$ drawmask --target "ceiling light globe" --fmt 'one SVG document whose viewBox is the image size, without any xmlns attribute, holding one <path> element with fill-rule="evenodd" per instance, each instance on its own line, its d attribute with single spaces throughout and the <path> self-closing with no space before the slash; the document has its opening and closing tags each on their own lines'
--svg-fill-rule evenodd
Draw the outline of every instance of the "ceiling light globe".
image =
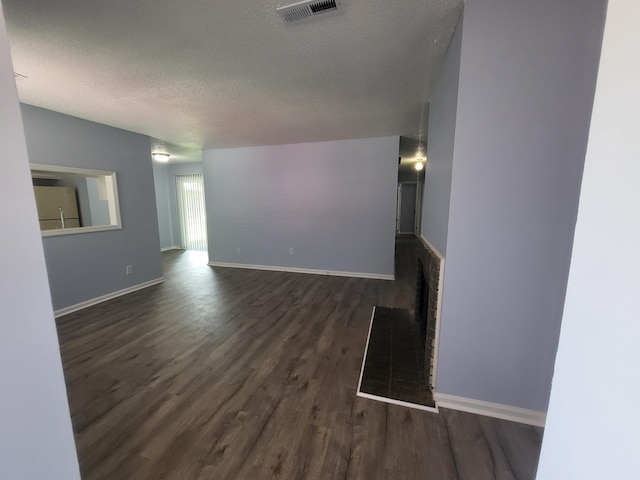
<svg viewBox="0 0 640 480">
<path fill-rule="evenodd" d="M 167 163 L 169 160 L 170 155 L 166 153 L 152 153 L 152 158 L 158 162 Z"/>
</svg>

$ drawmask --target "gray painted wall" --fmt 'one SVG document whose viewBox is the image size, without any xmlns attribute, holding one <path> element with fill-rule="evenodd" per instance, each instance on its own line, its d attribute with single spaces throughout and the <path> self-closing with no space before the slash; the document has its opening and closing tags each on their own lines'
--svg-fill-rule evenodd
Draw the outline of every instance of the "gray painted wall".
<svg viewBox="0 0 640 480">
<path fill-rule="evenodd" d="M 0 396 L 0 478 L 16 480 L 47 479 L 80 479 L 80 474 L 76 454 L 56 331 L 47 279 L 45 263 L 29 169 L 26 149 L 4 21 L 0 7 L 0 141 L 3 150 L 2 169 L 3 174 L 0 189 L 0 224 L 4 226 L 0 239 L 0 304 L 2 308 L 0 323 L 0 382 L 2 389 Z"/>
<path fill-rule="evenodd" d="M 447 237 L 455 136 L 456 128 L 456 117 L 463 21 L 461 17 L 450 44 L 430 103 L 429 127 L 427 149 L 427 162 L 424 176 L 421 233 L 442 255 L 446 257 Z"/>
<path fill-rule="evenodd" d="M 168 165 L 153 162 L 153 172 L 157 211 L 159 232 L 160 244 L 160 248 L 169 248 L 178 245 L 174 242 L 171 212 L 171 205 L 169 195 L 169 183 Z"/>
<path fill-rule="evenodd" d="M 392 275 L 394 266 L 395 216 L 399 136 L 378 138 L 203 151 L 210 260 L 220 262 L 327 270 L 385 275 Z M 289 255 L 289 247 L 294 248 L 295 255 Z"/>
<path fill-rule="evenodd" d="M 517 2 L 513 0 L 486 0 L 467 4 L 464 13 L 449 215 L 437 385 L 436 392 L 542 411 L 546 411 L 562 312 L 577 206 L 604 16 L 602 0 Z M 432 108 L 432 118 L 439 114 Z M 430 133 L 430 146 L 435 139 Z"/>
<path fill-rule="evenodd" d="M 170 164 L 168 167 L 169 174 L 173 176 L 180 175 L 187 175 L 191 174 L 195 175 L 199 174 L 203 174 L 203 164 L 200 162 L 194 162 L 190 163 L 182 163 Z"/>
<path fill-rule="evenodd" d="M 160 248 L 152 169 L 148 137 L 27 105 L 21 105 L 30 163 L 37 163 L 116 171 L 123 229 L 119 230 L 42 238 L 54 307 L 56 310 L 155 279 L 162 277 L 162 269 L 159 252 Z M 134 275 L 126 276 L 124 267 L 133 264 Z"/>
<path fill-rule="evenodd" d="M 109 201 L 106 199 L 100 199 L 100 189 L 97 178 L 89 177 L 85 179 L 85 181 L 89 205 L 90 207 L 90 215 L 91 225 L 110 225 Z"/>
<path fill-rule="evenodd" d="M 640 237 L 640 191 L 638 187 L 640 172 L 638 135 L 640 124 L 637 113 L 640 109 L 640 67 L 637 56 L 629 53 L 640 51 L 640 38 L 636 21 L 640 16 L 640 5 L 634 0 L 609 2 L 588 148 L 586 158 L 565 307 L 548 414 L 538 472 L 539 479 L 632 479 L 638 477 L 638 454 L 640 450 L 638 402 L 640 387 L 638 380 L 640 323 L 640 304 L 637 299 L 640 286 L 638 244 Z"/>
</svg>

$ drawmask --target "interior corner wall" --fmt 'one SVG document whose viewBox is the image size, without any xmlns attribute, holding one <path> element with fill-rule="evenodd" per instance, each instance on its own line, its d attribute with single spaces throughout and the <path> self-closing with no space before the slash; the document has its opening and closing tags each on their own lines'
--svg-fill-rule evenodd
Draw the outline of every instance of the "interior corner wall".
<svg viewBox="0 0 640 480">
<path fill-rule="evenodd" d="M 214 262 L 319 270 L 390 276 L 394 274 L 395 225 L 399 142 L 399 136 L 389 137 L 203 151 L 203 159 L 210 260 Z M 289 248 L 294 248 L 294 255 L 289 254 Z"/>
<path fill-rule="evenodd" d="M 453 162 L 459 75 L 462 40 L 463 16 L 461 16 L 448 48 L 430 104 L 429 124 L 427 150 L 427 161 L 424 178 L 421 217 L 421 235 L 429 241 L 442 255 L 446 257 L 446 251 Z"/>
<path fill-rule="evenodd" d="M 638 61 L 640 42 L 637 21 L 640 16 L 640 4 L 634 0 L 609 1 L 580 200 L 562 327 L 538 472 L 538 479 L 632 479 L 638 477 L 638 454 L 640 450 L 638 402 L 640 385 L 637 379 L 640 356 L 638 341 L 640 334 L 640 303 L 637 298 L 640 287 L 640 256 L 637 251 L 640 235 L 640 191 L 638 187 L 640 176 L 640 145 L 638 141 L 640 100 L 640 65 Z"/>
<path fill-rule="evenodd" d="M 0 4 L 0 141 L 3 150 L 2 169 L 3 175 L 0 181 L 0 224 L 4 227 L 0 238 L 0 304 L 2 308 L 0 323 L 0 383 L 2 387 L 0 398 L 0 478 L 18 480 L 56 478 L 74 480 L 80 478 L 58 341 L 47 279 L 45 263 L 28 163 L 27 153 L 2 9 Z"/>
<path fill-rule="evenodd" d="M 169 248 L 175 246 L 173 232 L 170 197 L 170 184 L 169 186 L 170 177 L 168 173 L 168 165 L 155 162 L 153 164 L 153 170 L 155 193 L 158 222 L 160 245 L 160 249 Z"/>
<path fill-rule="evenodd" d="M 122 229 L 42 238 L 54 308 L 57 310 L 163 277 L 160 257 L 160 244 L 149 139 L 145 136 L 28 105 L 21 105 L 29 162 L 34 163 L 116 171 Z M 125 265 L 133 265 L 133 275 L 125 275 Z"/>
<path fill-rule="evenodd" d="M 562 314 L 584 157 L 600 49 L 605 1 L 583 0 L 521 2 L 514 0 L 483 0 L 466 4 L 464 13 L 450 200 L 436 392 L 538 411 L 546 411 Z"/>
</svg>

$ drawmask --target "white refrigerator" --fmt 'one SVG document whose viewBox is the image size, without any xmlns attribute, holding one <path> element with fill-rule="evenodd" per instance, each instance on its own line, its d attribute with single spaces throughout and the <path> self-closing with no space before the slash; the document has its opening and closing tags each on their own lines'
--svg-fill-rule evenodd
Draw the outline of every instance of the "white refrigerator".
<svg viewBox="0 0 640 480">
<path fill-rule="evenodd" d="M 34 186 L 35 195 L 41 230 L 47 230 L 80 227 L 80 221 L 75 189 L 71 187 Z"/>
</svg>

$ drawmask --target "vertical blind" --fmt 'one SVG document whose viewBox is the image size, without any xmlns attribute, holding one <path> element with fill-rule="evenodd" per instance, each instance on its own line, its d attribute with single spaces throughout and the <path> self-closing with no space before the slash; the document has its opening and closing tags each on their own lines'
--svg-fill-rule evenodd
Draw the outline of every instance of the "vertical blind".
<svg viewBox="0 0 640 480">
<path fill-rule="evenodd" d="M 176 187 L 182 242 L 182 247 L 187 249 L 196 250 L 207 250 L 207 242 L 206 219 L 204 199 L 204 192 L 203 175 L 178 175 L 176 178 Z"/>
</svg>

